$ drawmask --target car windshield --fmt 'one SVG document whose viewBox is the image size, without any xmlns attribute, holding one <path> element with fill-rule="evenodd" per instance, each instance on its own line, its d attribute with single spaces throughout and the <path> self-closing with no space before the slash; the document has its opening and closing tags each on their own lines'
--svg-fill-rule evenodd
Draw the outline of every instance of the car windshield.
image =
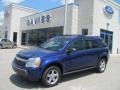
<svg viewBox="0 0 120 90">
<path fill-rule="evenodd" d="M 40 49 L 41 48 L 49 50 L 57 51 L 61 49 L 65 46 L 65 42 L 66 44 L 68 40 L 68 38 L 62 37 L 58 37 L 50 39 L 44 43 L 40 45 Z"/>
</svg>

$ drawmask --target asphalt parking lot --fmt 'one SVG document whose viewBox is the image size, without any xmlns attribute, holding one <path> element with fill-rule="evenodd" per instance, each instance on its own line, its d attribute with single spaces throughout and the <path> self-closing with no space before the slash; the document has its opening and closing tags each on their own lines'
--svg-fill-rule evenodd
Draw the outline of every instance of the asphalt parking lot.
<svg viewBox="0 0 120 90">
<path fill-rule="evenodd" d="M 41 89 L 48 90 L 120 90 L 120 55 L 112 55 L 107 66 L 107 68 L 105 72 L 101 74 L 99 74 L 95 72 L 92 70 L 81 72 L 69 75 L 63 77 L 61 81 L 57 86 L 49 88 L 44 87 L 40 82 L 31 82 L 20 77 L 16 75 L 12 69 L 11 65 L 12 61 L 14 58 L 16 53 L 20 51 L 22 49 L 18 49 L 19 48 L 15 49 L 0 49 L 0 90 L 30 90 L 28 89 L 37 90 L 43 90 Z"/>
</svg>

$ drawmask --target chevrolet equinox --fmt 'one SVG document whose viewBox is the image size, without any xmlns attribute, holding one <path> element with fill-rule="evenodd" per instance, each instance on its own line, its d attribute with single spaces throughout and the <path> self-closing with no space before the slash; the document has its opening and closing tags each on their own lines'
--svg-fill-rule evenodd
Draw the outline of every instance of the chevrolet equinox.
<svg viewBox="0 0 120 90">
<path fill-rule="evenodd" d="M 55 86 L 59 81 L 62 76 L 65 75 L 81 71 L 91 69 L 96 69 L 97 72 L 101 73 L 105 71 L 107 62 L 108 62 L 109 52 L 109 50 L 107 46 L 104 42 L 100 37 L 92 36 L 71 35 L 62 35 L 64 36 L 59 36 L 52 38 L 47 41 L 43 43 L 38 47 L 20 51 L 16 56 L 12 64 L 13 69 L 17 74 L 22 76 L 29 80 L 34 81 L 42 80 L 40 81 L 42 81 L 44 85 L 51 87 L 51 86 Z"/>
</svg>

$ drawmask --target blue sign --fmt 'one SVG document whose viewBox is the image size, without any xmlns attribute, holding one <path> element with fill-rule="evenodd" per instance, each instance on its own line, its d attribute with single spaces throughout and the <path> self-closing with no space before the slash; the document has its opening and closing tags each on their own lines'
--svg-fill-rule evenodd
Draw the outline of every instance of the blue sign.
<svg viewBox="0 0 120 90">
<path fill-rule="evenodd" d="M 104 12 L 110 15 L 113 15 L 114 13 L 114 11 L 112 7 L 108 6 L 107 6 L 104 8 Z"/>
</svg>

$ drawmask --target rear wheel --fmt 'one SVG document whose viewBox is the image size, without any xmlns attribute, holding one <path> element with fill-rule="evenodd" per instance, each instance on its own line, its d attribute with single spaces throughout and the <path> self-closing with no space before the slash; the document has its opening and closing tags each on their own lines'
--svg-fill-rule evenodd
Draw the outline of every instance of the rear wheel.
<svg viewBox="0 0 120 90">
<path fill-rule="evenodd" d="M 99 61 L 98 65 L 97 70 L 99 73 L 103 73 L 105 71 L 106 67 L 106 65 L 107 63 L 105 58 L 103 58 Z"/>
<path fill-rule="evenodd" d="M 47 68 L 44 73 L 42 79 L 43 84 L 46 86 L 51 87 L 57 85 L 61 77 L 61 72 L 59 68 L 55 66 L 50 66 L 52 67 Z"/>
</svg>

